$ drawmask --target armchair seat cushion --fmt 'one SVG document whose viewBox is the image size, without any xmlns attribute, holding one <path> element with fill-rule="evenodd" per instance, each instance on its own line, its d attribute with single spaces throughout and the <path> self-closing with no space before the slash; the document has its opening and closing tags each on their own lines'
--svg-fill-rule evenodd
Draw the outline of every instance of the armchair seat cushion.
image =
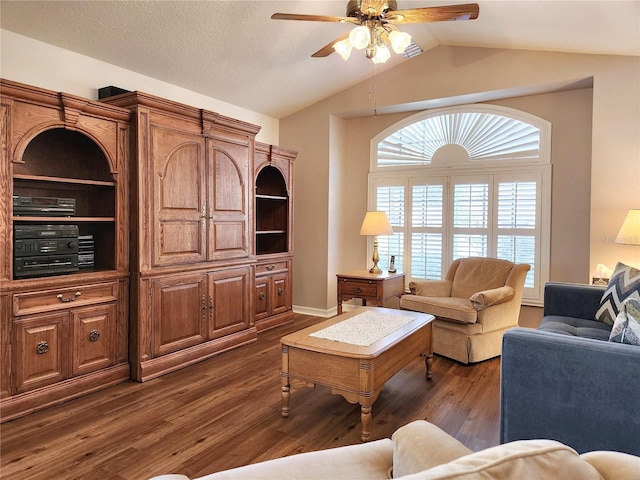
<svg viewBox="0 0 640 480">
<path fill-rule="evenodd" d="M 611 332 L 611 325 L 595 320 L 571 317 L 550 315 L 543 318 L 538 330 L 547 332 L 593 339 L 600 340 L 608 340 Z"/>
<path fill-rule="evenodd" d="M 402 295 L 400 308 L 425 313 L 429 313 L 438 318 L 445 318 L 452 321 L 464 324 L 472 324 L 477 322 L 477 311 L 472 305 L 468 298 L 446 297 L 427 297 L 416 295 Z"/>
</svg>

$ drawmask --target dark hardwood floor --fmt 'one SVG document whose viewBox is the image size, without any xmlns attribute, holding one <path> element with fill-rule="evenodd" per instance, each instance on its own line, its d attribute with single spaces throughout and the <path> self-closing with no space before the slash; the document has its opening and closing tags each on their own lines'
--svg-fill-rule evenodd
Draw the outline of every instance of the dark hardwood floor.
<svg viewBox="0 0 640 480">
<path fill-rule="evenodd" d="M 292 393 L 288 420 L 280 416 L 280 337 L 324 319 L 297 314 L 295 323 L 261 333 L 257 342 L 222 354 L 194 365 L 145 383 L 128 382 L 0 425 L 0 477 L 13 480 L 28 479 L 144 479 L 166 473 L 181 473 L 193 478 L 224 469 L 302 452 L 360 443 L 360 409 L 324 387 L 296 389 Z M 425 419 L 439 426 L 475 451 L 498 444 L 499 386 L 500 359 L 496 359 L 469 366 L 436 356 L 431 381 L 424 380 L 424 361 L 418 358 L 389 381 L 373 406 L 372 440 L 388 437 L 400 426 L 417 419 Z"/>
</svg>

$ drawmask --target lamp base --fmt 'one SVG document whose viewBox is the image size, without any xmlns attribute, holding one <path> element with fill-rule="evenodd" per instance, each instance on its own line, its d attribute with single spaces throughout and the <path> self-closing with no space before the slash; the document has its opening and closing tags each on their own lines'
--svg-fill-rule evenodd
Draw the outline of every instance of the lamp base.
<svg viewBox="0 0 640 480">
<path fill-rule="evenodd" d="M 378 266 L 379 258 L 378 249 L 378 245 L 377 236 L 374 236 L 374 242 L 373 244 L 374 246 L 372 259 L 373 263 L 373 267 L 368 271 L 371 273 L 378 274 L 382 273 L 382 271 Z"/>
</svg>

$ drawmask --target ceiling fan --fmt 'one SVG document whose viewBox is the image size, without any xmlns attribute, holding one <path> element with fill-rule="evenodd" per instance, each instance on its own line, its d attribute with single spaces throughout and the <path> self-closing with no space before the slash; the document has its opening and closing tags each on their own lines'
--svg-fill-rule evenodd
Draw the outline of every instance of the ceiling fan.
<svg viewBox="0 0 640 480">
<path fill-rule="evenodd" d="M 479 7 L 476 3 L 469 4 L 428 7 L 404 10 L 397 10 L 397 2 L 393 0 L 352 0 L 347 3 L 346 17 L 318 15 L 276 13 L 271 16 L 272 19 L 346 23 L 356 25 L 351 31 L 342 35 L 313 54 L 312 57 L 327 57 L 335 51 L 339 53 L 344 60 L 348 59 L 352 49 L 365 50 L 365 56 L 375 63 L 385 63 L 390 57 L 389 44 L 396 53 L 401 53 L 407 58 L 421 54 L 422 50 L 411 38 L 409 34 L 400 30 L 396 25 L 401 24 L 463 20 L 472 20 L 478 18 Z"/>
</svg>

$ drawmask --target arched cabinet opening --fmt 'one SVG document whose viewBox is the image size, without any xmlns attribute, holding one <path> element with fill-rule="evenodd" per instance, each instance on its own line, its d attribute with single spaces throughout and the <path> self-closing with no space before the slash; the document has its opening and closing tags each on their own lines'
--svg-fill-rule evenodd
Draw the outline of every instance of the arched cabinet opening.
<svg viewBox="0 0 640 480">
<path fill-rule="evenodd" d="M 13 164 L 13 228 L 14 242 L 13 279 L 21 279 L 80 273 L 98 270 L 114 270 L 116 266 L 116 182 L 110 168 L 110 163 L 101 148 L 93 139 L 82 133 L 61 128 L 53 128 L 42 132 L 29 141 L 21 158 Z"/>
<path fill-rule="evenodd" d="M 260 255 L 286 252 L 289 250 L 288 239 L 289 213 L 289 195 L 285 179 L 278 168 L 268 165 L 261 169 L 258 173 L 256 179 L 256 253 Z"/>
<path fill-rule="evenodd" d="M 255 155 L 255 251 L 257 256 L 254 299 L 256 328 L 261 331 L 293 321 L 292 296 L 293 228 L 293 195 L 294 163 L 297 153 L 277 146 L 256 142 Z"/>
<path fill-rule="evenodd" d="M 129 202 L 128 157 L 130 111 L 67 94 L 0 79 L 0 143 L 8 148 L 0 148 L 0 288 L 0 349 L 4 358 L 0 365 L 0 422 L 4 422 L 100 389 L 126 381 L 131 377 L 128 359 L 129 283 Z"/>
</svg>

